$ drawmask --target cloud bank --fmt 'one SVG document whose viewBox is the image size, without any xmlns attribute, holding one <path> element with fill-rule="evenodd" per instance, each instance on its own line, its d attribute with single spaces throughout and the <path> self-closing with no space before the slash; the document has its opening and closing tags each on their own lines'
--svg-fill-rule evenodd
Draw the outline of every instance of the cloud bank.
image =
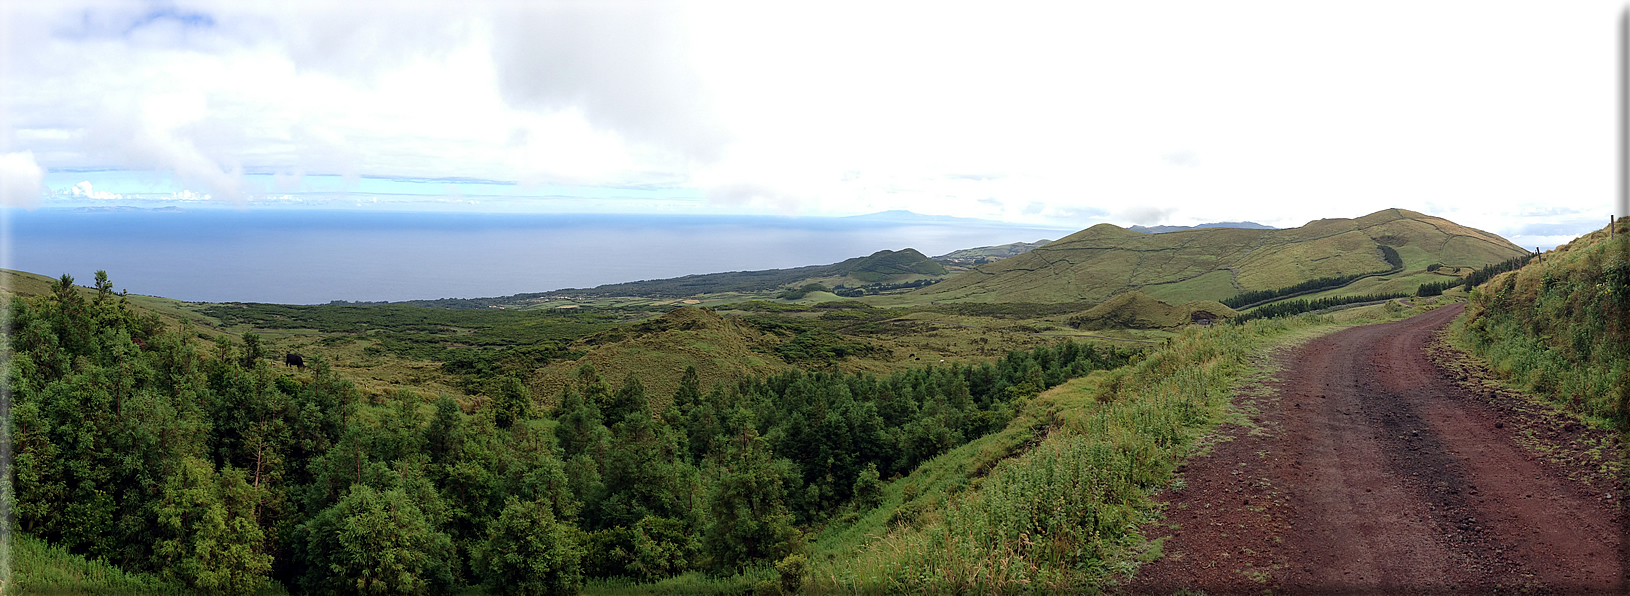
<svg viewBox="0 0 1630 596">
<path fill-rule="evenodd" d="M 160 172 L 194 195 L 241 205 L 305 189 L 310 175 L 482 178 L 524 185 L 694 190 L 686 210 L 846 215 L 890 209 L 1056 225 L 1192 223 L 1249 220 L 1282 227 L 1402 206 L 1507 234 L 1531 224 L 1577 225 L 1567 215 L 1534 215 L 1538 207 L 1558 203 L 1576 211 L 1610 210 L 1615 180 L 1612 67 L 1617 4 L 1594 0 L 1559 6 L 1454 2 L 1425 6 L 1385 2 L 1357 8 L 1268 1 L 1227 6 L 1174 0 L 1139 5 L 1105 2 L 1053 5 L 502 2 L 376 4 L 183 2 L 5 3 L 2 153 L 44 169 L 115 168 Z M 256 173 L 278 175 L 279 189 L 262 189 L 244 181 Z M 597 199 L 609 209 L 643 209 L 647 202 Z"/>
</svg>

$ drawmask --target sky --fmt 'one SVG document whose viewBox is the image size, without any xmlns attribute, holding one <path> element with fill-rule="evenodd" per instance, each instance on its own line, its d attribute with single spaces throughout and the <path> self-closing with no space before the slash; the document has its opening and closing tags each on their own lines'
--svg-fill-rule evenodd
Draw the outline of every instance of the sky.
<svg viewBox="0 0 1630 596">
<path fill-rule="evenodd" d="M 1616 203 L 1618 2 L 1569 2 L 911 2 L 92 2 L 7 0 L 0 10 L 0 204 L 27 209 L 92 205 L 521 212 L 848 215 L 894 210 L 1063 227 L 1249 221 L 1282 227 L 1400 206 L 1498 233 L 1522 245 L 1550 247 L 1601 225 Z"/>
</svg>

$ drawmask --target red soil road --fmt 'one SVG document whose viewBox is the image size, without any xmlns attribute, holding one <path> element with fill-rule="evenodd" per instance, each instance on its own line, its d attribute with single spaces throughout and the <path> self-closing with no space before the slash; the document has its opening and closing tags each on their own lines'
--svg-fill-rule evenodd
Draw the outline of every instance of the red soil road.
<svg viewBox="0 0 1630 596">
<path fill-rule="evenodd" d="M 1613 433 L 1583 428 L 1553 411 L 1493 386 L 1465 357 L 1434 341 L 1437 332 L 1464 309 L 1456 304 L 1401 321 L 1346 329 L 1280 352 L 1282 370 L 1271 391 L 1243 392 L 1236 399 L 1255 425 L 1222 425 L 1212 451 L 1178 469 L 1184 484 L 1162 495 L 1166 520 L 1143 529 L 1149 537 L 1167 536 L 1163 558 L 1144 566 L 1120 591 L 1137 594 L 1168 594 L 1184 589 L 1216 594 L 1487 594 L 1491 593 L 1626 594 L 1625 531 L 1619 484 L 1599 464 L 1620 457 Z"/>
</svg>

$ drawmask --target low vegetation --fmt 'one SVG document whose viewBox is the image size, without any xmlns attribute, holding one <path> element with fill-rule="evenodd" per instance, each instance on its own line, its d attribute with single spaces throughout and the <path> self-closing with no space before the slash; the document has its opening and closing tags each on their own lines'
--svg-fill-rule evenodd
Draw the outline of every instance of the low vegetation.
<svg viewBox="0 0 1630 596">
<path fill-rule="evenodd" d="M 1583 236 L 1544 255 L 1541 260 L 1515 259 L 1473 274 L 1474 278 L 1486 280 L 1472 291 L 1470 306 L 1459 328 L 1458 342 L 1512 383 L 1602 422 L 1630 423 L 1630 224 L 1621 219 L 1612 238 L 1605 228 Z"/>
<path fill-rule="evenodd" d="M 209 305 L 202 309 L 203 314 L 216 318 L 227 328 L 242 326 L 257 329 L 309 329 L 339 337 L 371 340 L 391 352 L 407 357 L 438 361 L 448 359 L 451 352 L 463 348 L 503 348 L 563 343 L 648 316 L 646 312 L 624 312 L 602 309 L 509 310 L 505 309 L 457 310 L 403 305 L 291 305 L 247 303 Z"/>
<path fill-rule="evenodd" d="M 1067 324 L 1072 328 L 1088 330 L 1129 329 L 1160 329 L 1177 330 L 1197 321 L 1203 321 L 1207 324 L 1228 319 L 1239 315 L 1233 309 L 1213 301 L 1200 301 L 1179 305 L 1167 304 L 1135 290 L 1117 296 L 1067 320 Z"/>
<path fill-rule="evenodd" d="M 19 594 L 54 594 L 90 596 L 100 594 L 150 594 L 156 596 L 181 595 L 191 593 L 182 586 L 169 583 L 152 574 L 128 572 L 99 559 L 91 559 L 71 553 L 60 545 L 52 545 L 27 534 L 14 532 L 9 537 L 9 569 L 2 570 L 5 592 Z M 265 590 L 271 594 L 281 591 Z"/>
</svg>

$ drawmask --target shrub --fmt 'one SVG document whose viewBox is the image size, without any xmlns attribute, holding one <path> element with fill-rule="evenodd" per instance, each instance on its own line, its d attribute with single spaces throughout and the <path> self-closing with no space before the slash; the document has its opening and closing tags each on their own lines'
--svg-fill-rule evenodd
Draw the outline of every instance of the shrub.
<svg viewBox="0 0 1630 596">
<path fill-rule="evenodd" d="M 581 564 L 584 552 L 572 527 L 555 519 L 550 503 L 521 501 L 511 498 L 497 520 L 490 525 L 486 539 L 474 548 L 472 564 L 481 578 L 483 586 L 490 594 L 539 596 L 546 595 L 575 595 L 582 589 L 583 579 Z"/>
<path fill-rule="evenodd" d="M 401 489 L 380 492 L 366 485 L 356 483 L 340 501 L 297 528 L 295 537 L 304 573 L 300 576 L 300 585 L 305 591 L 317 593 L 362 594 L 384 592 L 419 594 L 445 591 L 452 583 L 451 561 L 454 555 L 449 537 L 435 529 L 416 503 Z"/>
</svg>

